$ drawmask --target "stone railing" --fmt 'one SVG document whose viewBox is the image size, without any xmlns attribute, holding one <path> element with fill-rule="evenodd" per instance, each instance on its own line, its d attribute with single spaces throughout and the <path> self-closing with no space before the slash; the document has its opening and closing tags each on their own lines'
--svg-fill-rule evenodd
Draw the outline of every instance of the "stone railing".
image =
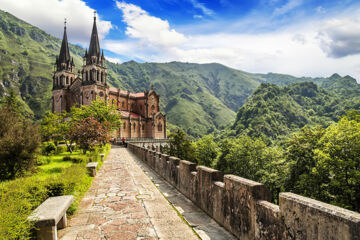
<svg viewBox="0 0 360 240">
<path fill-rule="evenodd" d="M 270 193 L 263 184 L 233 175 L 223 175 L 220 171 L 202 166 L 198 166 L 194 163 L 149 150 L 134 144 L 129 144 L 128 148 L 140 159 L 146 163 L 157 173 L 176 188 L 210 216 L 229 231 L 242 240 L 265 239 L 345 239 L 360 240 L 360 213 L 354 212 L 308 198 L 291 193 L 280 193 L 278 206 L 270 202 Z"/>
</svg>

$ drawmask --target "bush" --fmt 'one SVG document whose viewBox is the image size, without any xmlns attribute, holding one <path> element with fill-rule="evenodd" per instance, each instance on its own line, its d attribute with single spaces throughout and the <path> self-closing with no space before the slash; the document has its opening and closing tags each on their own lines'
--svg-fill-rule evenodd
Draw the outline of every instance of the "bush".
<svg viewBox="0 0 360 240">
<path fill-rule="evenodd" d="M 21 178 L 13 181 L 0 184 L 0 239 L 30 239 L 31 231 L 33 224 L 27 221 L 27 218 L 31 212 L 47 198 L 47 191 L 43 184 L 43 182 L 32 177 L 30 178 Z"/>
<path fill-rule="evenodd" d="M 67 152 L 68 148 L 67 150 L 67 146 L 61 145 L 62 146 L 57 146 L 56 149 L 56 154 L 58 154 L 62 153 Z"/>
<path fill-rule="evenodd" d="M 37 159 L 36 165 L 38 166 L 43 165 L 49 164 L 51 161 L 50 157 L 41 156 L 40 155 Z"/>
<path fill-rule="evenodd" d="M 51 155 L 56 151 L 56 147 L 54 143 L 52 142 L 45 142 L 47 143 L 43 143 L 42 148 L 42 154 L 45 155 Z"/>
<path fill-rule="evenodd" d="M 14 179 L 16 177 L 24 175 L 25 172 L 34 168 L 37 160 L 36 154 L 40 143 L 40 135 L 38 131 L 38 127 L 16 113 L 16 112 L 5 105 L 0 110 L 0 180 Z"/>
<path fill-rule="evenodd" d="M 63 161 L 72 161 L 74 163 L 86 163 L 86 161 L 83 157 L 79 156 L 65 156 L 64 158 L 63 156 Z"/>
<path fill-rule="evenodd" d="M 71 161 L 73 159 L 69 156 L 65 156 L 64 158 L 63 156 L 63 161 Z"/>
</svg>

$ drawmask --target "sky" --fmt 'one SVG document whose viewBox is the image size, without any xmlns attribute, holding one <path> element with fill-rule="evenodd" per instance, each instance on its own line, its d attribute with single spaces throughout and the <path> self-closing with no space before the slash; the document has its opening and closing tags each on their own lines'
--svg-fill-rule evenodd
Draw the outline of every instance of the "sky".
<svg viewBox="0 0 360 240">
<path fill-rule="evenodd" d="M 94 11 L 96 11 L 100 45 L 104 49 L 106 59 L 119 63 L 132 60 L 140 62 L 164 62 L 177 61 L 199 63 L 208 63 L 217 62 L 236 69 L 254 73 L 280 73 L 293 75 L 299 77 L 326 77 L 336 73 L 353 76 L 360 82 L 360 2 L 356 0 L 345 0 L 341 1 L 325 0 L 218 0 L 211 1 L 197 0 L 69 0 L 0 0 L 0 9 L 7 11 L 57 37 L 62 38 L 64 17 L 67 21 L 68 40 L 72 43 L 88 48 L 93 20 Z"/>
</svg>

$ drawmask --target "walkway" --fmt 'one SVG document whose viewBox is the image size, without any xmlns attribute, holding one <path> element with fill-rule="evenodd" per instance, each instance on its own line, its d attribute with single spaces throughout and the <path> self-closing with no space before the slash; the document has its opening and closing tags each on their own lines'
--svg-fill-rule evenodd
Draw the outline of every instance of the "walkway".
<svg viewBox="0 0 360 240">
<path fill-rule="evenodd" d="M 59 236 L 61 240 L 106 239 L 198 239 L 197 233 L 204 239 L 231 239 L 233 237 L 220 227 L 210 218 L 195 206 L 169 185 L 151 172 L 144 164 L 136 159 L 127 149 L 114 146 L 94 180 L 91 187 L 80 203 L 79 210 L 75 216 L 70 219 L 68 227 L 59 231 Z M 167 194 L 169 199 L 177 200 L 183 204 L 174 204 L 180 212 L 185 212 L 181 209 L 191 209 L 190 220 L 188 220 L 193 229 L 180 217 L 178 213 L 165 197 Z M 154 184 L 150 178 L 155 182 L 158 188 Z M 215 236 L 222 236 L 218 238 Z"/>
</svg>

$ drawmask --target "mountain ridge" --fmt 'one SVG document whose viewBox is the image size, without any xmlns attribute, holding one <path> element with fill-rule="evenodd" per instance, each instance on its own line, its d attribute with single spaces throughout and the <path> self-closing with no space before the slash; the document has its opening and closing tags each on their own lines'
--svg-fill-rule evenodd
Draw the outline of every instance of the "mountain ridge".
<svg viewBox="0 0 360 240">
<path fill-rule="evenodd" d="M 334 79 L 328 78 L 297 78 L 289 75 L 272 73 L 266 74 L 256 74 L 230 68 L 218 63 L 199 64 L 195 63 L 185 63 L 174 61 L 167 63 L 141 63 L 130 61 L 119 64 L 106 61 L 109 85 L 131 91 L 144 91 L 154 85 L 155 89 L 161 96 L 161 109 L 165 110 L 168 117 L 168 122 L 181 127 L 190 135 L 197 137 L 232 124 L 239 108 L 244 105 L 247 99 L 258 86 L 263 83 L 275 83 L 279 86 L 302 81 L 312 81 L 327 88 L 334 88 L 333 91 L 339 90 L 333 86 L 347 84 L 344 94 L 357 94 L 359 87 L 355 79 L 347 77 Z M 51 97 L 53 66 L 60 49 L 61 40 L 48 34 L 42 30 L 29 24 L 22 20 L 0 10 L 0 97 L 8 93 L 10 89 L 14 89 L 30 107 L 34 111 L 36 120 L 41 118 L 45 112 L 51 109 Z M 82 66 L 82 59 L 85 49 L 77 45 L 69 44 L 70 51 L 76 66 Z M 356 90 L 350 90 L 355 86 Z"/>
</svg>

